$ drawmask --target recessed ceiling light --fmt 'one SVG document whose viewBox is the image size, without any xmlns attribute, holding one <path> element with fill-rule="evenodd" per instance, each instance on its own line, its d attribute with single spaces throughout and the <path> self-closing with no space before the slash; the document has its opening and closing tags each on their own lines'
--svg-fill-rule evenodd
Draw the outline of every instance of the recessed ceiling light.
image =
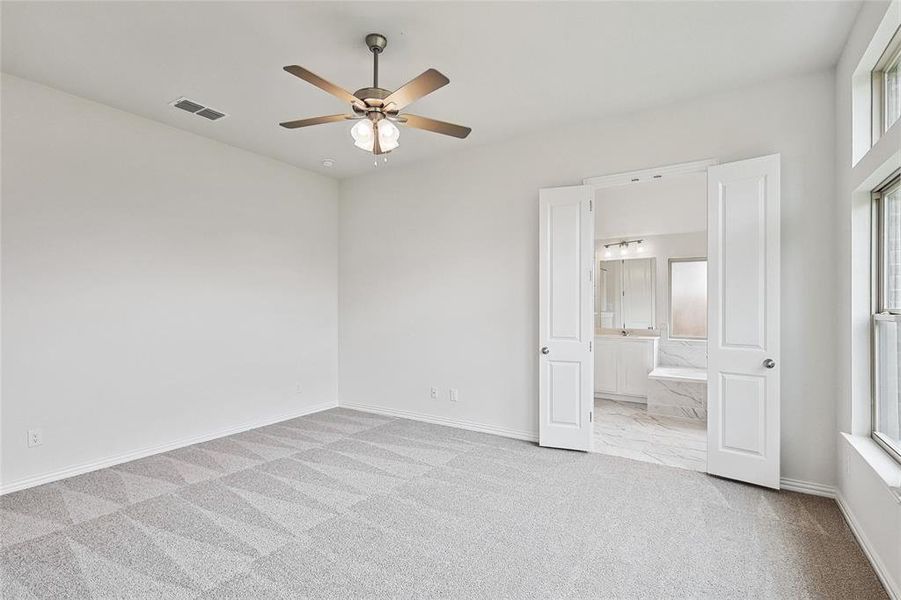
<svg viewBox="0 0 901 600">
<path fill-rule="evenodd" d="M 336 164 L 335 160 L 330 158 L 326 158 L 321 161 L 322 166 L 327 168 L 331 168 L 332 167 Z"/>
</svg>

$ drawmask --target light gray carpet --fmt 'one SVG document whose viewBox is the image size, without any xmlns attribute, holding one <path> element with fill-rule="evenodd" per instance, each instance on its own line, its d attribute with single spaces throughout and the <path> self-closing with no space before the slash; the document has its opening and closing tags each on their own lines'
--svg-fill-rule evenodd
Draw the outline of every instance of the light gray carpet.
<svg viewBox="0 0 901 600">
<path fill-rule="evenodd" d="M 609 456 L 542 449 L 530 443 L 410 421 L 336 409 L 117 466 L 0 498 L 2 598 L 202 598 L 206 599 L 389 598 L 883 598 L 887 597 L 832 500 L 792 493 L 776 493 L 683 470 Z"/>
</svg>

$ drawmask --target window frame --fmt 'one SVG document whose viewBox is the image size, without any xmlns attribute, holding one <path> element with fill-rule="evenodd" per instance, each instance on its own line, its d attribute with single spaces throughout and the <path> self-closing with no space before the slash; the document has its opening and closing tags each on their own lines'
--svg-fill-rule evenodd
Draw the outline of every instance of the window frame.
<svg viewBox="0 0 901 600">
<path fill-rule="evenodd" d="M 894 34 L 871 72 L 871 147 L 875 144 L 890 127 L 886 125 L 887 121 L 886 114 L 887 108 L 884 85 L 885 72 L 901 62 L 901 27 L 899 27 Z M 901 117 L 892 124 L 901 123 Z"/>
<path fill-rule="evenodd" d="M 885 230 L 887 223 L 886 215 L 887 207 L 883 199 L 887 195 L 896 191 L 901 191 L 901 168 L 893 173 L 872 191 L 872 255 L 871 326 L 871 395 L 870 428 L 871 438 L 895 460 L 901 463 L 901 445 L 897 445 L 877 430 L 879 398 L 878 370 L 880 361 L 878 337 L 878 322 L 891 321 L 901 325 L 901 307 L 887 307 L 887 287 L 886 234 Z"/>
<path fill-rule="evenodd" d="M 702 262 L 707 263 L 709 259 L 705 256 L 694 256 L 690 257 L 669 258 L 667 268 L 667 279 L 668 293 L 667 297 L 668 313 L 668 317 L 667 338 L 671 340 L 694 342 L 707 342 L 709 336 L 694 336 L 674 335 L 673 326 L 673 284 L 672 269 L 674 263 L 687 262 Z"/>
</svg>

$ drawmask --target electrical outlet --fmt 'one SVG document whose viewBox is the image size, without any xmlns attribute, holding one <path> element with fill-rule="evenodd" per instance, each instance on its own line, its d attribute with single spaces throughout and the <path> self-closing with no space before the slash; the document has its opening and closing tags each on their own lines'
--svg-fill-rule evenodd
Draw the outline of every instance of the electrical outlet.
<svg viewBox="0 0 901 600">
<path fill-rule="evenodd" d="M 455 388 L 450 388 L 449 393 L 449 398 L 451 402 L 457 402 L 458 400 L 458 390 Z"/>
<path fill-rule="evenodd" d="M 439 397 L 439 391 L 437 387 L 431 387 L 430 390 L 430 398 L 432 399 L 436 399 L 436 401 Z"/>
<path fill-rule="evenodd" d="M 43 434 L 41 429 L 32 429 L 27 431 L 27 447 L 34 447 L 42 445 L 43 441 Z"/>
<path fill-rule="evenodd" d="M 300 383 L 296 383 L 295 390 L 297 394 L 302 394 L 302 386 Z"/>
</svg>

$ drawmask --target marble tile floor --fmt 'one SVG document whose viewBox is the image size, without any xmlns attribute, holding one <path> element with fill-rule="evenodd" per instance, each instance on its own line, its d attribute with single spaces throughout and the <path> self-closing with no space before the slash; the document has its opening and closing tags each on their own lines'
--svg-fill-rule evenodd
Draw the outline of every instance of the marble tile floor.
<svg viewBox="0 0 901 600">
<path fill-rule="evenodd" d="M 595 398 L 594 435 L 594 452 L 609 455 L 697 471 L 706 472 L 706 458 L 707 436 L 705 420 L 691 419 L 652 415 L 648 414 L 645 404 Z"/>
</svg>

